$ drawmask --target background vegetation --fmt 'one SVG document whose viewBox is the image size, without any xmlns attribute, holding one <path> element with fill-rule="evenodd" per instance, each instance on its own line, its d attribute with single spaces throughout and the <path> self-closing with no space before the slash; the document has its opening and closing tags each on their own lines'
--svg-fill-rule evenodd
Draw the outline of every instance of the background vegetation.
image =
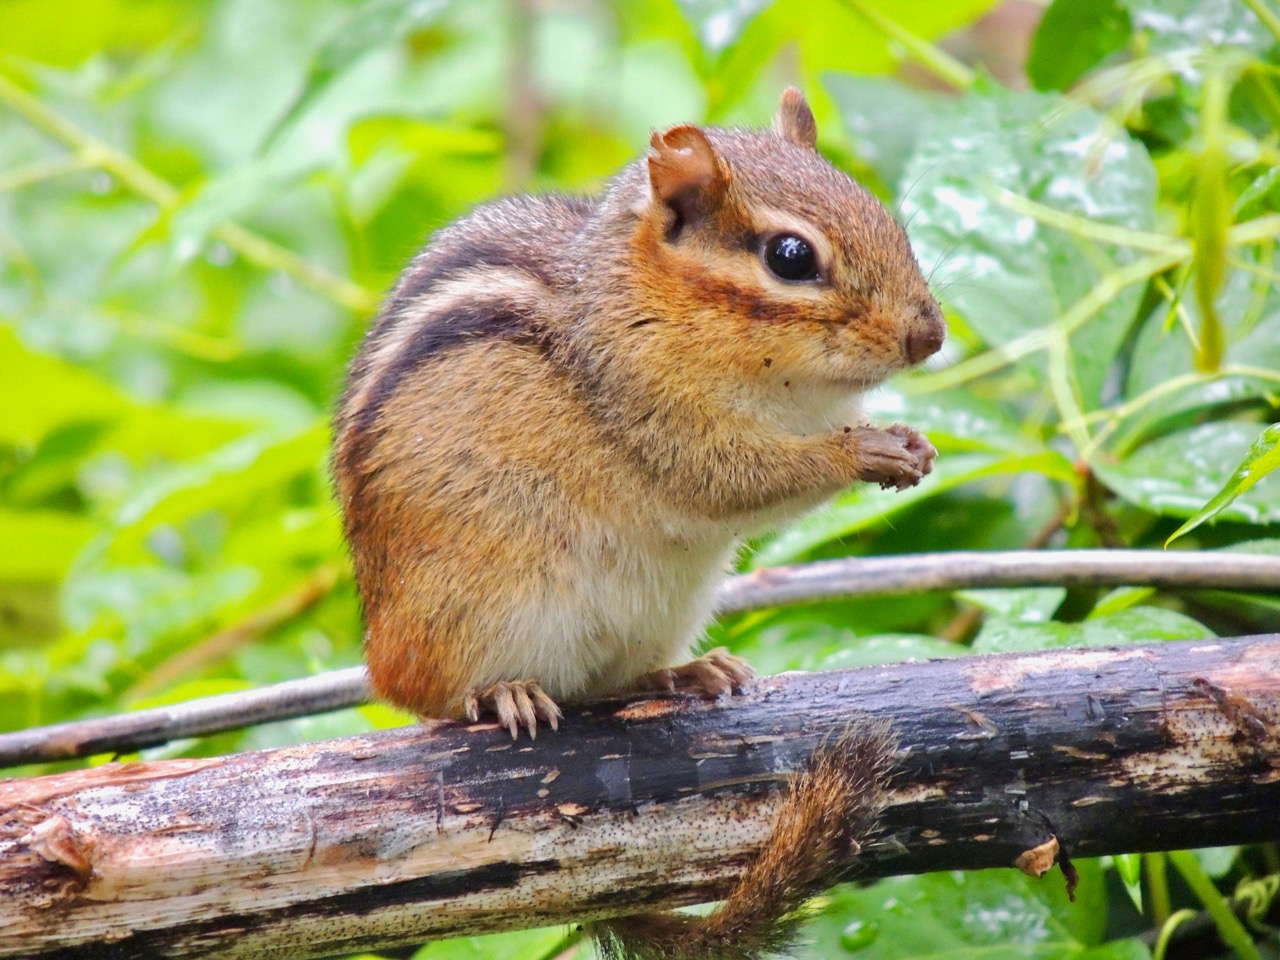
<svg viewBox="0 0 1280 960">
<path fill-rule="evenodd" d="M 426 234 L 491 195 L 525 188 L 591 190 L 642 149 L 651 127 L 687 120 L 762 125 L 786 82 L 802 83 L 818 111 L 821 148 L 897 208 L 947 310 L 952 336 L 938 363 L 875 394 L 874 413 L 922 427 L 941 450 L 935 475 L 904 495 L 859 489 L 759 547 L 747 567 L 833 556 L 962 548 L 1159 546 L 1185 525 L 1173 549 L 1277 551 L 1280 484 L 1264 476 L 1277 461 L 1280 322 L 1275 240 L 1280 231 L 1280 16 L 1263 0 L 1055 0 L 1022 50 L 1041 8 L 1014 3 L 975 25 L 993 1 L 543 0 L 5 0 L 0 22 L 0 731 L 186 699 L 358 663 L 361 625 L 325 467 L 328 419 L 346 362 L 379 297 Z M 1145 857 L 1084 864 L 1080 903 L 1067 904 L 1058 878 L 1035 882 L 1011 871 L 907 877 L 837 890 L 820 905 L 797 957 L 1144 957 L 1174 911 L 1245 897 L 1259 923 L 1280 883 L 1278 851 L 1259 847 Z M 1280 604 L 1274 596 L 1037 589 L 852 602 L 741 616 L 717 625 L 714 635 L 768 671 L 1075 644 L 1123 643 L 1280 629 Z M 212 754 L 362 731 L 408 719 L 372 706 L 151 751 L 149 755 Z M 539 957 L 575 949 L 561 928 L 427 946 L 422 958 Z M 1224 919 L 1245 957 L 1257 951 Z"/>
</svg>

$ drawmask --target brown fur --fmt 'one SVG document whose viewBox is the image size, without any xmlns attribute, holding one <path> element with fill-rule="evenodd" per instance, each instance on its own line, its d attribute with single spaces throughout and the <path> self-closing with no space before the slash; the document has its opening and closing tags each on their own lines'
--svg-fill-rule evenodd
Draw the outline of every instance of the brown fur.
<svg viewBox="0 0 1280 960">
<path fill-rule="evenodd" d="M 806 771 L 794 779 L 788 799 L 782 805 L 757 856 L 718 910 L 704 917 L 672 913 L 635 915 L 594 924 L 590 930 L 600 943 L 604 960 L 751 960 L 783 949 L 791 942 L 802 918 L 798 911 L 805 901 L 841 879 L 874 830 L 876 818 L 883 806 L 894 746 L 883 724 L 870 723 L 861 728 L 853 728 L 817 754 Z"/>
<path fill-rule="evenodd" d="M 850 404 L 860 391 L 909 365 L 908 338 L 941 343 L 942 322 L 902 231 L 876 199 L 812 150 L 812 116 L 798 92 L 787 93 L 772 133 L 678 126 L 654 136 L 652 154 L 624 170 L 600 200 L 518 197 L 488 205 L 439 233 L 405 272 L 354 361 L 337 418 L 334 469 L 368 625 L 366 648 L 376 694 L 423 716 L 459 715 L 466 692 L 504 681 L 538 679 L 554 699 L 579 700 L 623 689 L 638 676 L 685 659 L 708 614 L 716 582 L 742 537 L 807 509 L 858 479 L 902 487 L 928 471 L 933 448 L 906 427 L 885 432 L 859 423 Z M 785 284 L 762 266 L 758 239 L 777 232 L 803 232 L 819 251 L 822 282 Z"/>
<path fill-rule="evenodd" d="M 623 170 L 600 199 L 515 197 L 486 205 L 437 234 L 403 274 L 352 365 L 336 421 L 334 473 L 367 621 L 366 652 L 374 693 L 402 708 L 433 718 L 494 712 L 513 735 L 556 720 L 555 705 L 657 684 L 714 696 L 740 685 L 750 668 L 721 651 L 681 669 L 713 608 L 716 588 L 745 536 L 777 525 L 859 480 L 903 489 L 930 470 L 934 450 L 908 427 L 877 428 L 861 421 L 857 395 L 940 347 L 945 327 L 901 228 L 871 195 L 815 152 L 813 116 L 798 91 L 787 91 L 771 133 L 678 126 L 653 136 L 652 153 Z M 760 857 L 723 908 L 704 923 L 681 917 L 639 918 L 601 926 L 616 948 L 644 957 L 704 958 L 757 955 L 780 944 L 801 901 L 832 881 L 878 809 L 886 740 L 874 730 L 837 743 L 797 782 Z M 761 258 L 770 236 L 803 235 L 817 254 L 818 279 L 788 283 L 773 275 Z"/>
</svg>

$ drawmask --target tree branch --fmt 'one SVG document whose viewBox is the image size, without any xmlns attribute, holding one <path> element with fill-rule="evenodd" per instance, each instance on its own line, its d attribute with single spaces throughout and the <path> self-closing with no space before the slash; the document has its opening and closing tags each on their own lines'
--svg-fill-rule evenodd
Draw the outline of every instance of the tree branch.
<svg viewBox="0 0 1280 960">
<path fill-rule="evenodd" d="M 714 704 L 690 698 L 631 700 L 569 712 L 559 732 L 514 742 L 494 724 L 435 723 L 296 747 L 219 758 L 128 763 L 0 784 L 0 956 L 96 957 L 109 940 L 113 957 L 192 956 L 305 958 L 419 942 L 428 938 L 551 924 L 711 900 L 723 894 L 761 840 L 779 803 L 778 781 L 835 733 L 868 716 L 889 718 L 901 745 L 883 836 L 869 847 L 858 868 L 860 877 L 1007 864 L 1053 837 L 1073 856 L 1280 840 L 1280 634 L 1265 637 L 965 658 L 764 679 L 742 696 Z"/>
<path fill-rule="evenodd" d="M 801 604 L 859 596 L 998 587 L 1146 585 L 1174 589 L 1216 589 L 1276 593 L 1280 588 L 1280 557 L 1228 552 L 1203 553 L 1130 550 L 964 552 L 841 559 L 787 567 L 766 568 L 728 579 L 721 589 L 717 611 L 722 615 L 762 608 Z M 361 705 L 370 699 L 364 668 L 351 668 L 253 690 L 110 717 L 71 722 L 0 734 L 0 768 L 109 753 L 127 753 L 181 739 Z"/>
</svg>

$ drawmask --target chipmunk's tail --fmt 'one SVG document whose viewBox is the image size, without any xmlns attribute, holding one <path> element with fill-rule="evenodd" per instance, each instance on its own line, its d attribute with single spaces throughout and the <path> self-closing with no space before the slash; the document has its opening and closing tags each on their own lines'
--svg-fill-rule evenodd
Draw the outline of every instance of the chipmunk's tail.
<svg viewBox="0 0 1280 960">
<path fill-rule="evenodd" d="M 604 960 L 753 960 L 786 948 L 803 918 L 798 911 L 806 900 L 837 882 L 873 831 L 884 802 L 895 746 L 886 725 L 875 721 L 857 724 L 815 754 L 807 769 L 793 779 L 790 794 L 779 811 L 758 856 L 744 872 L 728 897 L 716 911 L 703 917 L 669 913 L 640 914 L 599 922 L 590 926 Z"/>
</svg>

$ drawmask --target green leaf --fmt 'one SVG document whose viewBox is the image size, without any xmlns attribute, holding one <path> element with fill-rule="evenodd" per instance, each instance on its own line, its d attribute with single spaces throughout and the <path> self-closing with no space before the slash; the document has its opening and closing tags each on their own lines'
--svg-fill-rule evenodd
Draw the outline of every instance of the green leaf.
<svg viewBox="0 0 1280 960">
<path fill-rule="evenodd" d="M 1174 611 L 1156 607 L 1134 607 L 1122 611 L 1097 617 L 1078 623 L 1016 621 L 1001 617 L 988 617 L 970 648 L 974 654 L 1000 653 L 1071 647 L 1096 647 L 1213 638 L 1213 632 L 1196 620 Z"/>
<path fill-rule="evenodd" d="M 1261 173 L 1240 193 L 1235 202 L 1234 214 L 1237 219 L 1244 213 L 1251 212 L 1250 207 L 1254 205 L 1262 206 L 1270 201 L 1275 190 L 1280 181 L 1280 167 L 1269 167 Z M 1268 205 L 1266 209 L 1273 209 Z"/>
<path fill-rule="evenodd" d="M 838 645 L 825 650 L 815 668 L 819 670 L 847 669 L 902 662 L 908 660 L 919 660 L 953 658 L 965 654 L 965 648 L 955 643 L 929 636 L 912 634 L 885 634 L 857 638 L 854 642 Z"/>
<path fill-rule="evenodd" d="M 1136 909 L 1141 913 L 1143 909 L 1141 878 L 1143 858 L 1143 854 L 1116 854 L 1112 859 L 1118 875 Z"/>
<path fill-rule="evenodd" d="M 918 140 L 955 108 L 955 97 L 917 89 L 890 78 L 857 76 L 841 73 L 829 73 L 823 76 L 823 83 L 837 104 L 844 127 L 853 138 L 854 149 L 859 159 L 872 167 L 883 182 L 891 185 L 900 182 L 906 164 L 914 152 Z"/>
<path fill-rule="evenodd" d="M 1150 599 L 1157 591 L 1152 587 L 1120 587 L 1112 590 L 1101 597 L 1090 612 L 1089 618 L 1099 617 L 1122 611 L 1143 603 Z"/>
<path fill-rule="evenodd" d="M 1159 514 L 1194 518 L 1233 481 L 1231 464 L 1240 464 L 1239 470 L 1248 474 L 1213 512 L 1224 519 L 1256 524 L 1280 522 L 1280 483 L 1265 478 L 1272 455 L 1266 452 L 1274 443 L 1275 433 L 1269 429 L 1258 439 L 1256 424 L 1221 420 L 1173 433 L 1146 444 L 1119 464 L 1098 464 L 1094 469 L 1105 485 L 1130 503 Z M 1255 442 L 1259 447 L 1256 457 L 1249 451 Z"/>
<path fill-rule="evenodd" d="M 421 30 L 433 24 L 448 7 L 450 0 L 369 0 L 354 8 L 345 23 L 331 35 L 315 54 L 302 89 L 269 131 L 263 145 L 264 153 L 339 76 L 374 50 L 400 41 L 415 31 Z"/>
<path fill-rule="evenodd" d="M 1243 49 L 1260 55 L 1270 48 L 1274 40 L 1246 4 L 1235 0 L 1122 0 L 1132 19 L 1134 32 L 1142 34 L 1148 53 L 1158 55 L 1207 47 Z"/>
<path fill-rule="evenodd" d="M 861 16 L 849 0 L 810 0 L 802 8 L 792 3 L 772 2 L 744 24 L 740 35 L 730 46 L 694 61 L 704 74 L 704 88 L 710 100 L 710 115 L 718 121 L 737 122 L 748 119 L 740 110 L 744 95 L 754 95 L 762 111 L 774 109 L 781 85 L 772 65 L 788 63 L 785 76 L 800 83 L 811 97 L 819 122 L 819 132 L 827 130 L 827 116 L 820 90 L 829 71 L 854 72 L 865 75 L 892 74 L 907 56 L 901 44 Z M 913 0 L 906 18 L 902 6 L 883 0 L 867 3 L 920 39 L 928 42 L 973 22 L 996 3 L 992 0 Z M 706 10 L 714 11 L 734 5 L 734 0 L 708 0 Z M 744 10 L 754 9 L 759 0 L 737 0 L 736 6 Z M 725 117 L 724 104 L 737 109 Z M 792 48 L 804 53 L 793 61 Z M 760 117 L 754 114 L 750 122 L 758 124 Z"/>
<path fill-rule="evenodd" d="M 62 512 L 29 510 L 17 512 L 0 508 L 0 539 L 3 543 L 0 553 L 0 581 L 24 584 L 59 581 L 65 574 L 80 551 L 87 545 L 97 529 L 96 525 L 85 517 Z"/>
<path fill-rule="evenodd" d="M 280 193 L 300 180 L 317 161 L 313 160 L 308 164 L 294 163 L 287 167 L 275 162 L 259 161 L 255 163 L 238 165 L 225 175 L 210 179 L 187 191 L 183 202 L 167 212 L 161 227 L 167 226 L 170 269 L 186 265 L 204 252 L 214 230 L 226 222 L 242 217 L 269 202 L 278 202 Z"/>
<path fill-rule="evenodd" d="M 72 629 L 115 634 L 122 654 L 136 658 L 167 652 L 176 635 L 215 629 L 222 609 L 248 596 L 258 584 L 261 574 L 252 567 L 223 568 L 192 574 L 154 565 L 120 565 L 107 568 L 99 566 L 80 568 L 65 583 L 63 602 L 64 617 Z M 155 648 L 160 642 L 166 645 L 161 651 Z"/>
<path fill-rule="evenodd" d="M 974 605 L 985 611 L 1010 620 L 1034 623 L 1048 621 L 1061 605 L 1066 596 L 1066 589 L 1059 587 L 1044 587 L 1040 588 L 1010 588 L 971 590 L 957 592 L 956 597 Z"/>
<path fill-rule="evenodd" d="M 1100 942 L 1107 907 L 1102 875 L 1096 861 L 1077 861 L 1081 874 L 1077 904 L 1069 904 L 1061 876 L 1055 872 L 1037 881 L 1011 870 L 957 871 L 885 879 L 866 887 L 841 886 L 834 890 L 820 916 L 805 927 L 806 944 L 794 954 L 804 960 L 828 960 L 856 955 L 863 960 L 899 960 L 946 957 L 950 960 L 993 960 L 1079 958 L 1084 949 Z"/>
<path fill-rule="evenodd" d="M 281 489 L 288 480 L 302 473 L 316 473 L 321 469 L 327 451 L 329 432 L 325 423 L 299 434 L 281 439 L 268 432 L 249 436 L 233 442 L 195 461 L 173 466 L 160 472 L 118 507 L 113 521 L 119 543 L 133 543 L 157 525 L 177 523 L 211 508 L 251 504 L 260 494 Z"/>
<path fill-rule="evenodd" d="M 693 27 L 702 45 L 711 53 L 718 54 L 736 42 L 748 24 L 774 1 L 772 0 L 676 0 L 681 12 Z"/>
<path fill-rule="evenodd" d="M 5 412 L 0 418 L 0 442 L 16 444 L 34 444 L 52 430 L 64 424 L 109 421 L 119 418 L 135 409 L 136 405 L 114 387 L 85 370 L 64 360 L 27 349 L 10 326 L 0 324 L 0 409 Z M 40 385 L 38 400 L 32 392 L 32 383 Z"/>
<path fill-rule="evenodd" d="M 176 407 L 142 405 L 90 371 L 68 361 L 26 348 L 12 328 L 0 323 L 0 434 L 0 444 L 38 446 L 32 461 L 26 461 L 16 482 L 27 488 L 17 493 L 33 496 L 66 478 L 88 455 L 106 448 L 135 459 L 183 455 L 206 450 L 245 431 L 235 421 L 187 413 Z M 38 400 L 32 393 L 32 384 L 39 384 Z"/>
<path fill-rule="evenodd" d="M 901 211 L 921 264 L 946 300 L 991 347 L 1002 347 L 1034 330 L 1046 328 L 1097 286 L 1103 276 L 1137 259 L 1131 248 L 1111 248 L 1043 224 L 1002 204 L 997 198 L 1001 189 L 1075 216 L 1137 230 L 1150 230 L 1155 222 L 1156 173 L 1146 149 L 1098 113 L 1053 94 L 996 90 L 970 93 L 921 136 L 900 180 Z M 1131 285 L 1071 334 L 1070 373 L 1085 410 L 1099 405 L 1104 379 L 1133 319 L 1143 291 Z M 1023 362 L 1040 377 L 1047 378 L 1043 353 Z"/>
<path fill-rule="evenodd" d="M 1203 848 L 1191 851 L 1207 874 L 1214 879 L 1222 879 L 1229 874 L 1241 850 L 1240 846 L 1225 846 L 1221 847 Z"/>
<path fill-rule="evenodd" d="M 136 54 L 141 49 L 161 45 L 189 28 L 193 15 L 203 11 L 185 4 L 156 2 L 139 5 L 128 0 L 68 0 L 58 5 L 56 23 L 50 21 L 50 10 L 44 0 L 6 0 L 0 8 L 0 33 L 4 38 L 4 51 L 7 56 L 63 67 L 73 67 L 96 55 Z"/>
<path fill-rule="evenodd" d="M 899 422 L 908 424 L 927 436 L 944 457 L 955 452 L 984 451 L 1025 454 L 1045 449 L 1039 432 L 1029 426 L 1007 406 L 968 390 L 953 389 L 921 394 L 899 391 L 889 384 L 863 401 L 864 412 L 877 423 Z"/>
<path fill-rule="evenodd" d="M 414 954 L 413 960 L 537 960 L 550 955 L 556 946 L 562 946 L 567 938 L 564 926 L 539 929 L 518 931 L 476 937 L 455 939 L 428 944 Z"/>
<path fill-rule="evenodd" d="M 863 485 L 839 496 L 833 504 L 809 515 L 761 546 L 752 559 L 753 567 L 773 566 L 797 561 L 818 546 L 853 534 L 877 524 L 888 524 L 892 516 L 917 503 L 958 486 L 993 477 L 1029 471 L 1037 472 L 1067 484 L 1074 484 L 1079 479 L 1070 462 L 1058 452 L 1045 450 L 1040 452 L 991 454 L 985 453 L 960 454 L 938 459 L 932 474 L 915 487 L 901 492 L 880 490 Z"/>
<path fill-rule="evenodd" d="M 1167 539 L 1166 546 L 1183 535 L 1219 514 L 1241 495 L 1252 488 L 1263 478 L 1280 466 L 1280 424 L 1272 424 L 1265 429 L 1252 444 L 1236 471 L 1216 495 Z"/>
<path fill-rule="evenodd" d="M 1151 950 L 1142 940 L 1133 938 L 1111 941 L 1079 954 L 1079 960 L 1151 960 Z"/>
<path fill-rule="evenodd" d="M 1032 41 L 1026 68 L 1031 83 L 1039 90 L 1066 90 L 1089 70 L 1126 45 L 1132 32 L 1131 19 L 1121 0 L 1054 0 L 1044 12 Z"/>
</svg>

